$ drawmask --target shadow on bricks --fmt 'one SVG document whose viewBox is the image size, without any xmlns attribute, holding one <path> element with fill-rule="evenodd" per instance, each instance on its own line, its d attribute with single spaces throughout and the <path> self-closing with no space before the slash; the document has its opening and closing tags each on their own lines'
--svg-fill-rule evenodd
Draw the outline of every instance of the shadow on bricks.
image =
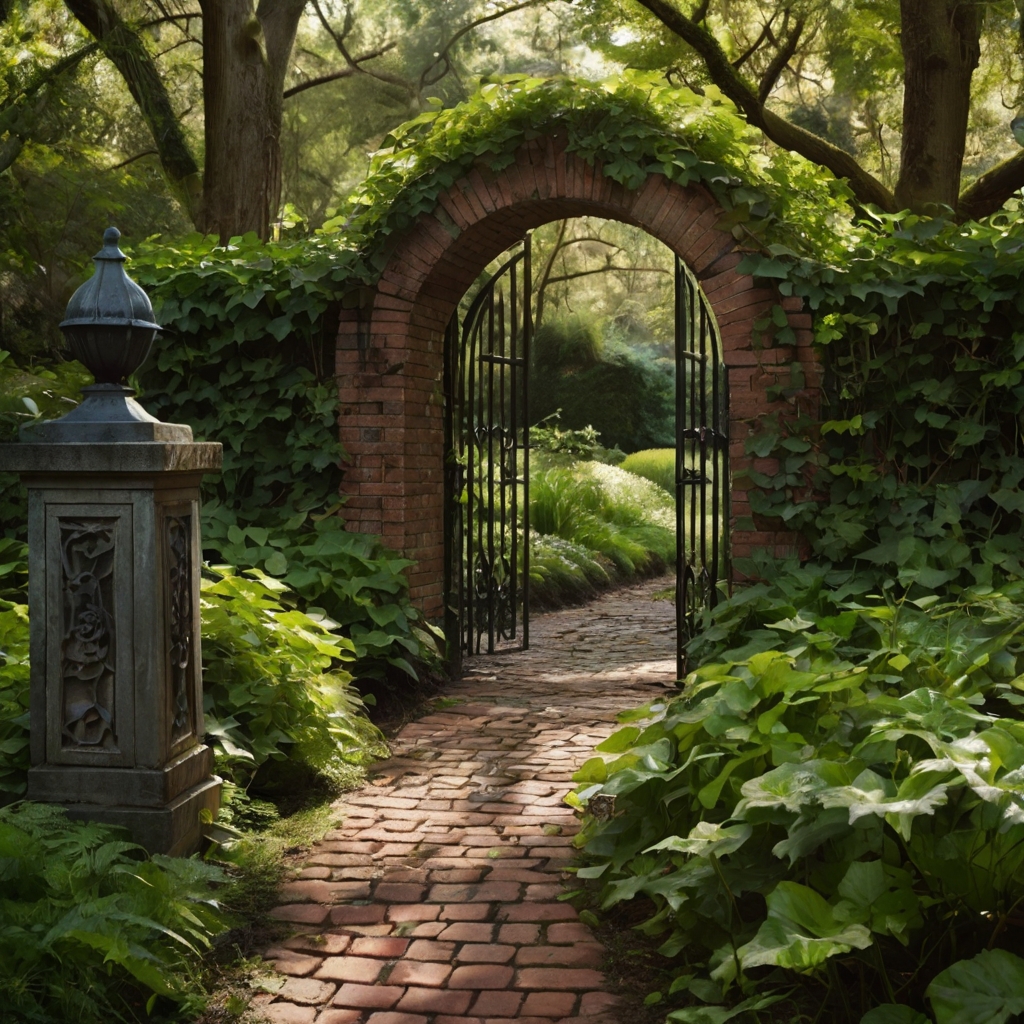
<svg viewBox="0 0 1024 1024">
<path fill-rule="evenodd" d="M 263 954 L 284 981 L 278 992 L 258 995 L 255 1007 L 276 1024 L 623 1024 L 601 968 L 606 953 L 569 903 L 561 901 L 579 822 L 563 801 L 575 770 L 614 728 L 617 711 L 652 701 L 674 682 L 675 626 L 673 603 L 653 599 L 672 582 L 662 578 L 606 595 L 590 605 L 534 617 L 530 651 L 468 659 L 463 678 L 448 685 L 444 696 L 458 702 L 406 726 L 393 742 L 393 757 L 373 767 L 368 784 L 339 801 L 344 823 L 314 847 L 296 875 L 281 890 L 282 903 L 272 913 L 291 933 Z"/>
</svg>

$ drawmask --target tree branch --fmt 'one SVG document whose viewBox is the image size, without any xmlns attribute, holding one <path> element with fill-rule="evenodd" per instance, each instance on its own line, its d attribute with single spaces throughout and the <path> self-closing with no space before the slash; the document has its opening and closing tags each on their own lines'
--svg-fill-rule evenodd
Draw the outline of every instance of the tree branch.
<svg viewBox="0 0 1024 1024">
<path fill-rule="evenodd" d="M 359 70 L 358 65 L 365 61 L 376 58 L 396 47 L 397 43 L 390 42 L 374 50 L 353 59 L 356 67 L 350 66 L 340 70 L 306 80 L 284 90 L 283 95 L 285 99 L 309 89 L 317 86 L 353 76 Z"/>
<path fill-rule="evenodd" d="M 692 47 L 702 59 L 712 80 L 746 117 L 749 122 L 764 132 L 773 142 L 831 170 L 837 177 L 847 179 L 858 202 L 874 204 L 887 212 L 895 212 L 895 201 L 890 191 L 872 175 L 862 168 L 852 155 L 813 133 L 790 122 L 766 109 L 751 84 L 733 67 L 723 49 L 711 33 L 685 16 L 666 0 L 637 0 L 668 28 Z"/>
<path fill-rule="evenodd" d="M 594 274 L 610 272 L 637 273 L 661 273 L 668 274 L 672 272 L 662 267 L 627 267 L 608 265 L 603 267 L 575 272 L 563 275 L 553 276 L 548 279 L 547 284 L 551 284 L 570 280 Z"/>
<path fill-rule="evenodd" d="M 156 149 L 148 149 L 134 155 L 111 166 L 100 169 L 104 172 L 111 172 L 122 168 L 140 159 L 153 155 L 160 155 Z"/>
<path fill-rule="evenodd" d="M 764 24 L 760 33 L 756 40 L 737 59 L 732 62 L 732 66 L 738 71 L 747 60 L 751 57 L 770 34 L 771 19 Z"/>
<path fill-rule="evenodd" d="M 787 33 L 785 43 L 777 52 L 768 66 L 759 83 L 758 96 L 759 103 L 763 106 L 767 101 L 781 74 L 795 53 L 806 22 L 804 18 L 799 18 L 791 31 Z"/>
<path fill-rule="evenodd" d="M 402 89 L 410 96 L 416 96 L 416 87 L 410 82 L 398 76 L 361 67 L 348 50 L 345 39 L 351 29 L 353 18 L 350 7 L 346 6 L 346 16 L 345 25 L 341 32 L 337 32 L 332 26 L 324 13 L 318 0 L 313 0 L 313 7 L 322 26 L 332 39 L 336 47 L 350 69 L 354 72 L 359 71 L 387 84 L 394 85 Z"/>
<path fill-rule="evenodd" d="M 1015 193 L 1024 187 L 1024 150 L 1014 156 L 998 164 L 983 174 L 961 192 L 957 205 L 957 219 L 961 221 L 980 219 L 998 210 Z"/>
<path fill-rule="evenodd" d="M 81 61 L 99 50 L 99 45 L 92 42 L 42 69 L 13 98 L 0 105 L 0 136 L 7 134 L 8 138 L 0 147 L 0 172 L 11 166 L 19 156 L 34 127 L 47 106 L 48 94 L 42 91 L 62 75 L 76 67 Z M 29 103 L 34 97 L 35 103 Z"/>
<path fill-rule="evenodd" d="M 420 88 L 434 84 L 446 75 L 450 69 L 450 63 L 449 52 L 457 41 L 476 28 L 484 24 L 498 19 L 506 15 L 541 3 L 544 0 L 521 0 L 523 1 L 481 17 L 469 23 L 452 35 L 433 62 L 424 69 L 420 76 Z M 432 70 L 440 64 L 445 64 L 444 70 L 439 74 L 433 77 L 429 77 Z"/>
<path fill-rule="evenodd" d="M 66 7 L 97 40 L 103 52 L 120 73 L 149 127 L 159 154 L 161 163 L 172 187 L 195 222 L 201 204 L 202 189 L 199 169 L 174 110 L 153 58 L 139 34 L 121 19 L 109 0 L 65 0 Z"/>
</svg>

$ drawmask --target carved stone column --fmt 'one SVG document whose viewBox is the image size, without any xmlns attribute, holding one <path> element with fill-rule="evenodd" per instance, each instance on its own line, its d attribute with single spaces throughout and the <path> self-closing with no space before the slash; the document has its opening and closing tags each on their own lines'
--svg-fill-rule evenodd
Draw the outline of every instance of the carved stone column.
<svg viewBox="0 0 1024 1024">
<path fill-rule="evenodd" d="M 212 775 L 212 751 L 203 742 L 199 583 L 199 485 L 202 473 L 220 469 L 220 444 L 142 442 L 119 444 L 18 444 L 1 448 L 2 467 L 20 472 L 29 490 L 29 554 L 31 650 L 31 762 L 28 799 L 64 804 L 73 816 L 125 825 L 147 850 L 176 854 L 190 852 L 199 844 L 202 810 L 217 812 L 221 780 Z"/>
<path fill-rule="evenodd" d="M 29 800 L 63 804 L 71 816 L 125 826 L 149 851 L 185 855 L 199 847 L 203 819 L 218 809 L 221 780 L 212 774 L 213 752 L 204 744 L 200 628 L 200 563 L 199 490 L 202 474 L 221 469 L 221 444 L 194 442 L 188 425 L 162 423 L 145 412 L 122 381 L 144 361 L 158 329 L 146 294 L 124 274 L 116 229 L 108 229 L 94 275 L 72 298 L 63 327 L 71 349 L 95 375 L 98 383 L 84 389 L 84 401 L 60 420 L 25 425 L 18 444 L 0 445 L 0 469 L 20 473 L 29 493 L 29 589 L 31 672 Z"/>
</svg>

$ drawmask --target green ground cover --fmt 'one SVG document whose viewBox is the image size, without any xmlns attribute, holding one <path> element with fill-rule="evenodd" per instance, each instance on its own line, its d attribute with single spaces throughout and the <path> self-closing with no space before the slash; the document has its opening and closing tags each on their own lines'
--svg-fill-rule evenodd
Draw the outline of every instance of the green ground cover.
<svg viewBox="0 0 1024 1024">
<path fill-rule="evenodd" d="M 622 468 L 657 484 L 670 494 L 675 494 L 675 448 L 659 448 L 637 451 L 627 456 L 621 464 Z"/>
<path fill-rule="evenodd" d="M 537 447 L 532 456 L 530 485 L 531 563 L 531 604 L 535 609 L 552 608 L 589 599 L 607 587 L 666 570 L 675 560 L 675 503 L 673 497 L 652 482 L 623 468 L 621 451 L 602 447 L 599 433 L 589 426 L 580 430 L 563 430 L 549 419 L 548 424 L 530 432 Z"/>
<path fill-rule="evenodd" d="M 1024 969 L 1016 924 L 1024 883 L 1024 725 L 1018 710 L 1024 702 L 1024 590 L 1019 582 L 964 592 L 955 599 L 901 593 L 874 573 L 789 564 L 770 566 L 773 581 L 744 589 L 708 616 L 706 630 L 690 644 L 698 663 L 680 694 L 622 716 L 624 725 L 579 772 L 573 802 L 582 807 L 602 796 L 615 810 L 589 819 L 579 842 L 589 862 L 579 876 L 599 880 L 601 908 L 641 899 L 650 909 L 641 930 L 661 943 L 665 981 L 650 1001 L 664 1002 L 670 1020 L 688 1023 L 734 1019 L 797 1021 L 829 1017 L 845 1022 L 1008 1020 L 1018 1012 Z"/>
</svg>

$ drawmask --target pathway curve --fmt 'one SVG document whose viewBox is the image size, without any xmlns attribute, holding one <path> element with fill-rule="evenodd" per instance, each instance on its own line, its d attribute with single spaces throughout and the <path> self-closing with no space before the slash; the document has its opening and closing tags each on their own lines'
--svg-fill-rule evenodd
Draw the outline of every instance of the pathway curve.
<svg viewBox="0 0 1024 1024">
<path fill-rule="evenodd" d="M 404 727 L 392 743 L 393 757 L 374 767 L 367 785 L 339 801 L 345 823 L 315 846 L 272 916 L 292 925 L 293 935 L 264 954 L 286 978 L 278 993 L 261 998 L 263 1012 L 276 1024 L 621 1024 L 600 969 L 605 952 L 568 902 L 560 902 L 578 822 L 561 798 L 571 787 L 571 774 L 613 728 L 616 712 L 652 700 L 674 677 L 674 610 L 671 602 L 652 598 L 672 582 L 662 579 L 610 594 L 587 606 L 534 617 L 530 651 L 469 659 L 463 678 L 446 686 L 444 697 L 457 702 Z"/>
</svg>

